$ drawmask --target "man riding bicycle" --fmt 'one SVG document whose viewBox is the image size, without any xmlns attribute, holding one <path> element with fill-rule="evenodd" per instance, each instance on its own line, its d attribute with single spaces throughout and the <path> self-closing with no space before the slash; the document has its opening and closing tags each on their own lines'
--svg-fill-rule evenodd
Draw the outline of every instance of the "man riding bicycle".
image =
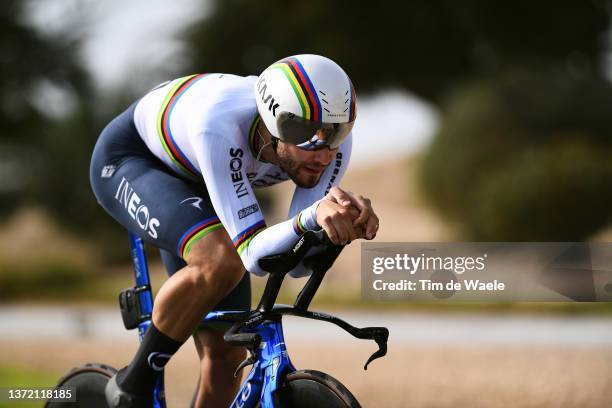
<svg viewBox="0 0 612 408">
<path fill-rule="evenodd" d="M 378 229 L 378 219 L 368 199 L 337 188 L 346 170 L 350 158 L 356 99 L 350 78 L 335 62 L 317 55 L 297 55 L 279 61 L 269 67 L 257 78 L 215 73 L 187 76 L 159 85 L 133 104 L 102 131 L 93 153 L 90 172 L 91 185 L 100 204 L 123 226 L 159 249 L 170 277 L 160 288 L 153 307 L 152 322 L 133 360 L 110 380 L 106 388 L 107 401 L 111 407 L 151 406 L 153 389 L 161 371 L 169 359 L 192 333 L 201 362 L 200 380 L 193 402 L 194 406 L 221 407 L 229 405 L 240 384 L 232 375 L 235 368 L 245 357 L 245 349 L 226 345 L 221 331 L 198 324 L 210 310 L 249 310 L 251 305 L 249 273 L 264 274 L 257 262 L 261 257 L 285 251 L 304 230 L 323 228 L 334 244 L 346 244 L 358 238 L 373 239 Z M 269 186 L 291 179 L 296 185 L 287 220 L 267 227 L 252 188 Z M 290 275 L 303 276 L 310 272 L 300 264 Z"/>
</svg>

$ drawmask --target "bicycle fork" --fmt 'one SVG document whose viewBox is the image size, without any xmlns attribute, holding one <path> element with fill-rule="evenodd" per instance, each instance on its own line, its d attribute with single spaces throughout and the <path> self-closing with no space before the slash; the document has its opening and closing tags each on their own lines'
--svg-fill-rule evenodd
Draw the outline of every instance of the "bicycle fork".
<svg viewBox="0 0 612 408">
<path fill-rule="evenodd" d="M 287 374 L 296 370 L 290 360 L 286 349 L 281 320 L 277 321 L 267 321 L 260 324 L 248 332 L 260 334 L 261 340 L 257 349 L 248 350 L 250 354 L 255 354 L 256 360 L 251 371 L 229 408 L 254 408 L 259 400 L 262 408 L 274 408 L 274 394 L 282 385 L 282 378 Z"/>
</svg>

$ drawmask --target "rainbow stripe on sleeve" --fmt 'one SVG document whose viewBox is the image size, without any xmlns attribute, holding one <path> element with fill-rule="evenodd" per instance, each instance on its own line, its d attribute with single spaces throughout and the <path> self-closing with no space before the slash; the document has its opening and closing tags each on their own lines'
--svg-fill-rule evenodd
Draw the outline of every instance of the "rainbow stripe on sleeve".
<svg viewBox="0 0 612 408">
<path fill-rule="evenodd" d="M 298 213 L 296 217 L 294 218 L 293 225 L 294 232 L 299 236 L 301 236 L 306 230 L 306 228 L 301 221 L 301 216 L 302 212 Z"/>
<path fill-rule="evenodd" d="M 236 248 L 239 255 L 244 251 L 251 241 L 255 236 L 266 228 L 265 220 L 261 220 L 241 232 L 232 240 Z"/>
<path fill-rule="evenodd" d="M 186 175 L 193 179 L 201 179 L 201 174 L 181 150 L 173 137 L 170 125 L 170 116 L 180 97 L 197 81 L 207 74 L 197 74 L 178 79 L 164 100 L 159 111 L 157 121 L 158 133 L 161 144 L 175 166 Z"/>
<path fill-rule="evenodd" d="M 223 225 L 217 217 L 211 217 L 193 226 L 183 235 L 179 241 L 177 249 L 178 255 L 185 259 L 195 243 L 206 235 L 211 232 L 221 229 Z"/>
</svg>

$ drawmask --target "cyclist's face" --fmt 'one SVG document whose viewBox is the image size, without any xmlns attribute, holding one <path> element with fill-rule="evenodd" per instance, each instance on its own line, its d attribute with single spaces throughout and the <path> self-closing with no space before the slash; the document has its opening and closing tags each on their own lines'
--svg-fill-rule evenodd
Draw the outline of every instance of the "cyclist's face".
<svg viewBox="0 0 612 408">
<path fill-rule="evenodd" d="M 314 187 L 318 182 L 324 170 L 331 162 L 338 149 L 330 150 L 327 146 L 317 150 L 307 150 L 301 149 L 292 144 L 279 141 L 277 151 L 277 155 L 281 166 L 298 186 L 306 188 Z"/>
</svg>

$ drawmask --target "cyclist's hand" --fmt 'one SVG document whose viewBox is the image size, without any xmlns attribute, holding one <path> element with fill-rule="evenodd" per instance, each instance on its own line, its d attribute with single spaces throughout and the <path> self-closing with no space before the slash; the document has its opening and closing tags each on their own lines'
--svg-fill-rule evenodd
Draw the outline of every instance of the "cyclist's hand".
<svg viewBox="0 0 612 408">
<path fill-rule="evenodd" d="M 359 215 L 353 222 L 354 227 L 361 230 L 359 238 L 363 237 L 369 240 L 373 239 L 376 235 L 379 227 L 379 220 L 372 207 L 370 200 L 360 195 L 356 195 L 351 192 L 342 190 L 342 189 L 334 185 L 326 197 L 327 198 L 345 207 L 353 206 L 359 210 Z"/>
<path fill-rule="evenodd" d="M 316 216 L 317 222 L 326 232 L 332 243 L 339 245 L 343 245 L 363 236 L 362 228 L 353 226 L 353 222 L 359 215 L 359 210 L 351 206 L 345 207 L 327 198 L 320 202 L 316 211 Z"/>
<path fill-rule="evenodd" d="M 349 207 L 352 204 L 350 195 L 345 191 L 339 187 L 333 186 L 328 193 L 325 198 L 337 203 L 345 207 Z"/>
</svg>

